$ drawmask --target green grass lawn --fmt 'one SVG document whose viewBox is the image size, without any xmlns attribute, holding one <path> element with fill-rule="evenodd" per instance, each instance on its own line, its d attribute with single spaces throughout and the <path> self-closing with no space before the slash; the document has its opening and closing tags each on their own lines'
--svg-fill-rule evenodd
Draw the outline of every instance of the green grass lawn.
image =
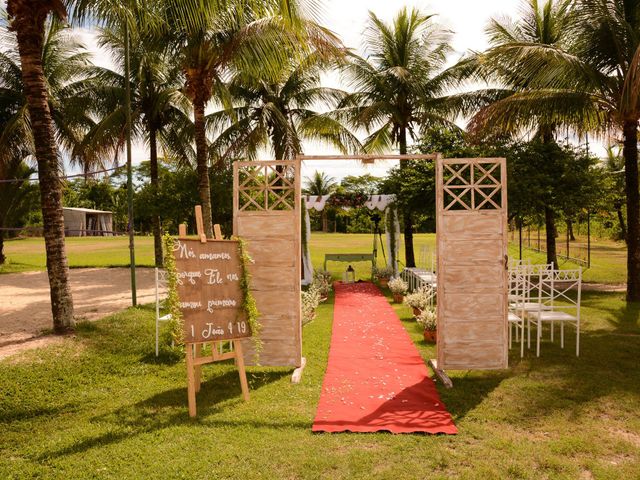
<svg viewBox="0 0 640 480">
<path fill-rule="evenodd" d="M 124 237 L 73 237 L 67 239 L 67 251 L 70 267 L 105 267 L 129 265 L 128 238 Z M 608 241 L 593 241 L 592 268 L 585 270 L 585 281 L 604 283 L 624 283 L 626 276 L 626 250 L 624 244 Z M 371 253 L 373 245 L 373 236 L 369 234 L 326 234 L 313 232 L 310 243 L 313 263 L 316 268 L 322 268 L 325 253 Z M 5 246 L 8 263 L 0 268 L 0 273 L 5 273 L 45 269 L 45 256 L 43 240 L 38 238 L 7 241 Z M 135 238 L 137 264 L 143 266 L 153 266 L 153 240 L 151 236 Z M 427 245 L 435 249 L 435 234 L 416 234 L 414 244 L 417 259 L 423 246 Z M 365 279 L 370 277 L 370 265 L 365 262 L 354 264 L 358 276 Z M 543 263 L 546 256 L 526 249 L 524 253 L 525 258 L 531 258 L 534 263 Z M 329 267 L 337 276 L 348 266 L 330 262 Z M 509 252 L 512 257 L 518 258 L 517 246 L 510 245 Z M 574 268 L 577 266 L 569 262 L 561 262 L 562 268 Z M 404 251 L 402 247 L 400 259 L 404 263 Z M 379 258 L 382 259 L 382 250 L 379 246 Z"/>
<path fill-rule="evenodd" d="M 251 402 L 242 402 L 237 374 L 231 363 L 205 366 L 203 386 L 198 396 L 199 417 L 192 421 L 187 414 L 185 362 L 166 352 L 157 361 L 153 353 L 153 311 L 149 308 L 132 309 L 80 327 L 75 336 L 60 344 L 0 362 L 0 479 L 47 478 L 139 479 L 144 478 L 281 479 L 426 479 L 430 478 L 509 479 L 640 479 L 640 344 L 639 305 L 626 305 L 618 293 L 584 293 L 582 356 L 574 357 L 574 336 L 569 333 L 565 351 L 546 341 L 539 359 L 528 352 L 522 361 L 517 348 L 512 349 L 510 370 L 490 372 L 450 372 L 455 386 L 452 390 L 438 388 L 461 433 L 456 436 L 369 434 L 312 434 L 311 429 L 327 359 L 332 317 L 331 300 L 320 307 L 317 319 L 304 327 L 304 353 L 308 362 L 301 385 L 290 384 L 290 370 L 249 367 Z M 425 344 L 406 307 L 395 307 L 425 360 L 434 356 L 434 346 Z"/>
</svg>

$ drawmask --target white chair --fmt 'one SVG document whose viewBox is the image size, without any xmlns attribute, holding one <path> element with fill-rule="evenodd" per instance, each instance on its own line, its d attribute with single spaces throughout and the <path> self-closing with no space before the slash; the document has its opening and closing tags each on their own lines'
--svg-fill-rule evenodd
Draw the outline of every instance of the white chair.
<svg viewBox="0 0 640 480">
<path fill-rule="evenodd" d="M 160 294 L 160 289 L 166 291 L 167 286 L 166 271 L 155 267 L 155 303 L 156 308 L 155 337 L 155 347 L 156 357 L 159 356 L 159 342 L 160 322 L 170 320 L 172 317 L 170 313 L 162 316 L 160 314 L 160 305 L 161 301 Z"/>
<path fill-rule="evenodd" d="M 509 303 L 508 320 L 509 330 L 508 334 L 509 344 L 509 348 L 512 348 L 513 338 L 513 332 L 515 329 L 515 340 L 520 342 L 521 357 L 524 357 L 524 337 L 525 321 L 524 304 L 526 299 L 525 292 L 528 270 L 519 265 L 509 270 Z"/>
<path fill-rule="evenodd" d="M 555 322 L 560 323 L 560 336 L 561 348 L 564 348 L 564 325 L 568 323 L 576 326 L 576 356 L 579 356 L 580 318 L 582 268 L 574 270 L 553 270 L 538 277 L 538 299 L 539 305 L 538 310 L 527 312 L 528 332 L 528 338 L 530 338 L 532 324 L 536 325 L 536 355 L 539 356 L 543 322 L 549 322 L 551 326 L 551 338 L 553 342 L 553 327 Z M 577 291 L 575 297 L 569 293 L 573 290 Z"/>
<path fill-rule="evenodd" d="M 544 287 L 547 283 L 543 283 L 543 288 L 540 289 L 539 279 L 549 277 L 554 270 L 553 264 L 537 264 L 533 265 L 529 264 L 520 266 L 525 272 L 523 279 L 524 283 L 523 293 L 524 299 L 522 307 L 525 314 L 534 313 L 541 309 L 549 309 L 548 303 L 551 297 L 551 293 L 548 288 Z"/>
</svg>

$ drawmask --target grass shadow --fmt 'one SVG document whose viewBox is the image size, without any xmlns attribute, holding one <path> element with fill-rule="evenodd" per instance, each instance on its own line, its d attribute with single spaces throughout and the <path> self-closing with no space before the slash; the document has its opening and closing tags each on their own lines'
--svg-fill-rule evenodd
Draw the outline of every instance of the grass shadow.
<svg viewBox="0 0 640 480">
<path fill-rule="evenodd" d="M 235 399 L 235 403 L 224 405 L 230 408 L 235 404 L 243 404 L 237 370 L 233 369 L 212 377 L 203 382 L 200 391 L 197 395 L 198 416 L 194 420 L 188 416 L 186 387 L 165 390 L 139 402 L 102 415 L 94 416 L 91 421 L 97 424 L 107 424 L 113 426 L 113 430 L 82 440 L 55 451 L 50 451 L 41 455 L 39 461 L 82 453 L 97 447 L 103 447 L 135 436 L 158 431 L 171 427 L 196 423 L 209 425 L 218 424 L 238 427 L 243 422 L 212 420 L 206 417 L 219 412 L 224 408 L 221 404 Z M 288 376 L 291 372 L 283 370 L 268 370 L 270 371 L 247 372 L 247 378 L 252 391 Z M 256 420 L 244 422 L 249 426 L 292 428 L 298 427 L 298 423 L 280 425 L 273 422 Z"/>
</svg>

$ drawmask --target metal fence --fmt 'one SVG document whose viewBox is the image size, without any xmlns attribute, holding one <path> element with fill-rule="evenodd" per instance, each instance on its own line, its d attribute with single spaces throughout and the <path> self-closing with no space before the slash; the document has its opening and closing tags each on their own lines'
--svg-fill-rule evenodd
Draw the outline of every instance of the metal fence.
<svg viewBox="0 0 640 480">
<path fill-rule="evenodd" d="M 568 231 L 564 232 L 560 232 L 556 239 L 556 251 L 558 258 L 578 264 L 589 268 L 591 265 L 591 238 L 589 232 L 586 237 L 577 235 L 576 240 L 571 241 Z M 521 242 L 522 247 L 540 253 L 546 253 L 546 232 L 545 228 L 525 227 L 521 230 L 515 229 L 509 231 L 509 240 L 511 244 L 519 247 Z"/>
</svg>

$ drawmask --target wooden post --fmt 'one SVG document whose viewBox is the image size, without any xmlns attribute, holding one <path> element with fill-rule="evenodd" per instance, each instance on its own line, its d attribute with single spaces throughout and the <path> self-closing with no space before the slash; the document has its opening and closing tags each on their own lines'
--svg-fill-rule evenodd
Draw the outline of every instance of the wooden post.
<svg viewBox="0 0 640 480">
<path fill-rule="evenodd" d="M 180 224 L 179 227 L 179 238 L 186 238 L 187 234 L 187 228 L 185 224 Z"/>
<path fill-rule="evenodd" d="M 214 238 L 218 240 L 222 240 L 223 238 L 222 231 L 221 233 L 221 228 L 219 224 L 214 224 Z"/>
<path fill-rule="evenodd" d="M 186 359 L 188 387 L 188 401 L 189 417 L 196 417 L 196 387 L 192 345 L 188 344 L 186 350 Z"/>
<path fill-rule="evenodd" d="M 197 233 L 202 243 L 206 243 L 206 234 L 204 231 L 202 211 L 202 207 L 198 204 L 195 208 L 195 214 L 197 230 Z"/>
<path fill-rule="evenodd" d="M 249 401 L 249 391 L 244 362 L 242 343 L 238 340 L 233 340 L 236 363 L 239 374 L 242 392 L 245 401 Z"/>
</svg>

